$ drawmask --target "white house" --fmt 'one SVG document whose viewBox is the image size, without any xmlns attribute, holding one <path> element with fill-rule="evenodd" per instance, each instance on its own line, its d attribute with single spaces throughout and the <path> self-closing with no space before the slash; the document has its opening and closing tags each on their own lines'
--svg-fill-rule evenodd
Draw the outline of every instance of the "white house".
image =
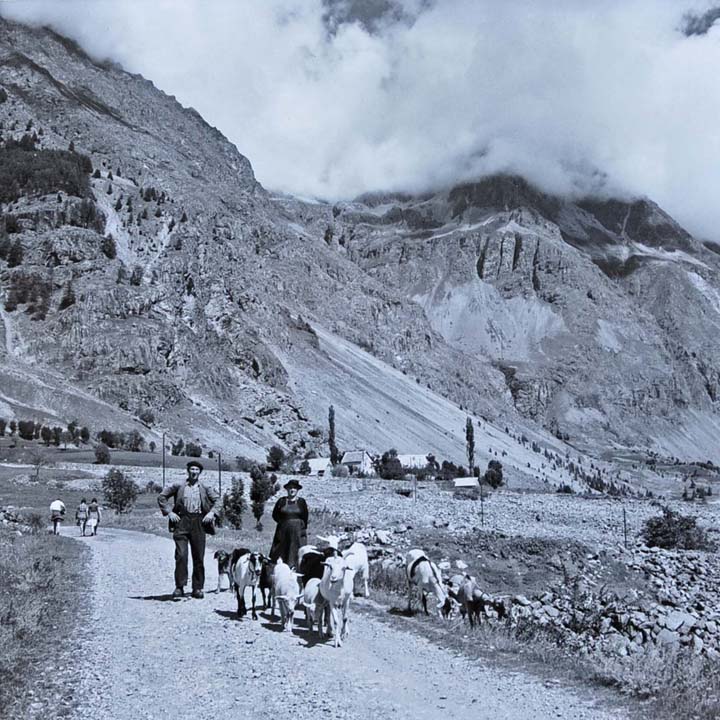
<svg viewBox="0 0 720 720">
<path fill-rule="evenodd" d="M 365 450 L 345 452 L 340 463 L 347 467 L 350 474 L 356 474 L 361 473 L 369 475 L 374 473 L 371 456 Z"/>
<path fill-rule="evenodd" d="M 454 486 L 456 488 L 479 487 L 479 482 L 477 477 L 471 477 L 458 477 L 453 480 Z"/>
<path fill-rule="evenodd" d="M 312 458 L 307 461 L 310 466 L 309 476 L 313 476 L 322 477 L 330 475 L 331 465 L 330 458 Z"/>
<path fill-rule="evenodd" d="M 407 454 L 403 455 L 398 455 L 398 459 L 404 468 L 421 469 L 425 468 L 428 465 L 427 454 Z"/>
</svg>

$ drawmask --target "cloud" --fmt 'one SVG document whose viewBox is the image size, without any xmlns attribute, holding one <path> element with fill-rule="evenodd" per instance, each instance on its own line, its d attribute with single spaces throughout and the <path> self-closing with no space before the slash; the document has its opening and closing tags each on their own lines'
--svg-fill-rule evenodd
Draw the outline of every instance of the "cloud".
<svg viewBox="0 0 720 720">
<path fill-rule="evenodd" d="M 720 30 L 713 25 L 712 4 L 692 1 L 681 7 L 673 0 L 556 0 L 552 3 L 527 0 L 327 0 L 217 0 L 90 2 L 78 0 L 26 0 L 2 5 L 4 14 L 27 21 L 48 23 L 81 43 L 92 55 L 115 60 L 132 72 L 140 72 L 221 129 L 253 163 L 257 177 L 266 187 L 329 199 L 346 198 L 372 190 L 422 191 L 498 171 L 515 171 L 552 192 L 650 195 L 694 233 L 718 240 L 720 181 L 720 87 L 715 78 L 720 62 Z M 702 19 L 703 33 L 687 35 L 687 13 Z"/>
</svg>

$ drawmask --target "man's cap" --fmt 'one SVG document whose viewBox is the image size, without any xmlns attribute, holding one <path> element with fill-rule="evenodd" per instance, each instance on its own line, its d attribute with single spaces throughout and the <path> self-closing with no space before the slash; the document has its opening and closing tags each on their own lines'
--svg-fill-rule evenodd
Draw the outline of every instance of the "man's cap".
<svg viewBox="0 0 720 720">
<path fill-rule="evenodd" d="M 186 466 L 188 470 L 192 467 L 197 467 L 202 472 L 204 468 L 202 464 L 198 461 L 194 460 L 192 460 L 188 462 Z"/>
</svg>

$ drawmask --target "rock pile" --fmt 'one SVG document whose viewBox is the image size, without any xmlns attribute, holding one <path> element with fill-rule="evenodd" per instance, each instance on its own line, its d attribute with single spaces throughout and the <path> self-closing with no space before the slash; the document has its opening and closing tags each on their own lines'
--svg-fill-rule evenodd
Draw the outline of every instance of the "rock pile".
<svg viewBox="0 0 720 720">
<path fill-rule="evenodd" d="M 30 533 L 33 529 L 25 522 L 26 517 L 21 509 L 9 504 L 4 509 L 0 510 L 0 522 L 4 528 L 14 532 L 19 535 Z"/>
<path fill-rule="evenodd" d="M 589 650 L 598 647 L 623 655 L 643 652 L 652 647 L 686 648 L 697 654 L 704 654 L 714 659 L 720 658 L 720 593 L 712 581 L 718 570 L 718 560 L 713 556 L 697 552 L 669 551 L 642 546 L 629 551 L 618 549 L 615 556 L 629 568 L 644 574 L 653 591 L 634 590 L 623 596 L 594 589 L 597 584 L 592 569 L 577 576 L 561 588 L 553 588 L 532 599 L 519 595 L 513 596 L 510 617 L 514 625 L 528 621 L 552 628 L 565 636 L 565 640 L 575 647 Z"/>
</svg>

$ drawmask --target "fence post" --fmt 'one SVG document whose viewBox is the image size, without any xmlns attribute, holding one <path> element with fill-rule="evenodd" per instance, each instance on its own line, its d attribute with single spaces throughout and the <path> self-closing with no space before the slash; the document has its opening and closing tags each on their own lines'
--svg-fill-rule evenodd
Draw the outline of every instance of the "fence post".
<svg viewBox="0 0 720 720">
<path fill-rule="evenodd" d="M 414 501 L 417 502 L 417 475 L 413 474 L 413 491 Z"/>
</svg>

